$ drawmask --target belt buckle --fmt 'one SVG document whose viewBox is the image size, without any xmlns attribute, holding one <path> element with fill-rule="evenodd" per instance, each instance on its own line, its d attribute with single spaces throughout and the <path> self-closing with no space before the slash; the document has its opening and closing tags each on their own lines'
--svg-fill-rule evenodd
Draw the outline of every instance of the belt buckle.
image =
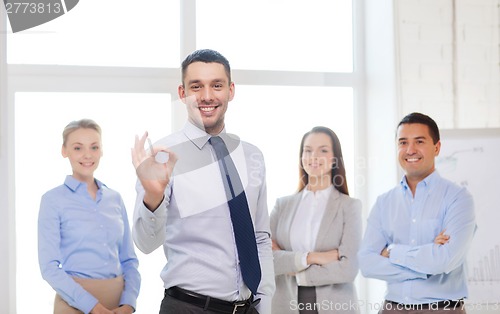
<svg viewBox="0 0 500 314">
<path fill-rule="evenodd" d="M 238 310 L 239 307 L 244 307 L 246 306 L 246 302 L 244 303 L 235 303 L 234 306 L 232 314 L 236 314 Z"/>
</svg>

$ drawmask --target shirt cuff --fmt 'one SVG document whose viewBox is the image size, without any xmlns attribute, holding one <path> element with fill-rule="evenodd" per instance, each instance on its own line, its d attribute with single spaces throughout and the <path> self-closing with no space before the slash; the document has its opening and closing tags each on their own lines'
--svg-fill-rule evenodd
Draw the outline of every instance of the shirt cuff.
<svg viewBox="0 0 500 314">
<path fill-rule="evenodd" d="M 295 265 L 296 271 L 297 273 L 306 269 L 310 266 L 308 265 L 307 264 L 307 251 L 306 253 L 296 252 L 295 255 Z"/>
<path fill-rule="evenodd" d="M 405 262 L 405 257 L 407 250 L 407 246 L 405 245 L 398 245 L 393 244 L 389 245 L 391 246 L 389 254 L 389 259 L 392 264 L 395 264 L 401 266 L 406 267 Z"/>
<path fill-rule="evenodd" d="M 306 286 L 307 282 L 306 279 L 306 275 L 304 271 L 302 271 L 297 273 L 296 274 L 296 281 L 298 286 Z"/>
<path fill-rule="evenodd" d="M 307 268 L 309 266 L 307 262 L 307 258 L 309 253 L 307 252 L 305 253 L 303 253 L 301 261 L 302 263 L 303 269 Z"/>
<path fill-rule="evenodd" d="M 67 303 L 71 306 L 76 307 L 82 311 L 85 313 L 90 313 L 93 308 L 99 303 L 99 301 L 89 293 L 85 293 L 87 294 L 81 296 L 81 300 L 78 300 L 78 304 L 82 304 L 80 305 L 82 306 L 78 307 L 76 305 L 69 302 Z"/>
<path fill-rule="evenodd" d="M 152 218 L 162 218 L 166 217 L 166 210 L 168 203 L 166 195 L 165 197 L 164 195 L 163 199 L 157 208 L 153 211 L 147 208 L 143 201 L 141 205 L 140 214 L 141 218 L 148 220 Z"/>
<path fill-rule="evenodd" d="M 122 293 L 122 295 L 120 301 L 120 306 L 128 305 L 132 307 L 134 313 L 136 310 L 136 297 L 132 296 L 131 293 L 126 293 L 125 289 Z"/>
</svg>

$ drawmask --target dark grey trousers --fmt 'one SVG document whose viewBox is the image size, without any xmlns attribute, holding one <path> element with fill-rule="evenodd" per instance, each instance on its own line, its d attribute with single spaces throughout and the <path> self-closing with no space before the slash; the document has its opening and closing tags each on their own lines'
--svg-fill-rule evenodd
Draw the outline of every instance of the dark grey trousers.
<svg viewBox="0 0 500 314">
<path fill-rule="evenodd" d="M 318 314 L 316 303 L 316 294 L 315 287 L 299 286 L 298 289 L 298 295 L 297 299 L 299 306 L 299 314 Z"/>
</svg>

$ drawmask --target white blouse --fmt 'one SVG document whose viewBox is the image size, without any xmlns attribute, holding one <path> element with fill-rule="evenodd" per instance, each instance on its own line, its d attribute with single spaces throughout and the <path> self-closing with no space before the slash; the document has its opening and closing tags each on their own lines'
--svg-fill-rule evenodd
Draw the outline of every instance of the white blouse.
<svg viewBox="0 0 500 314">
<path fill-rule="evenodd" d="M 307 261 L 307 253 L 315 250 L 316 241 L 321 222 L 325 212 L 328 200 L 333 190 L 333 185 L 328 186 L 330 187 L 314 192 L 308 190 L 307 187 L 302 190 L 302 197 L 293 220 L 290 231 L 290 238 L 292 250 L 298 252 L 304 252 L 302 260 L 304 268 L 308 268 Z"/>
</svg>

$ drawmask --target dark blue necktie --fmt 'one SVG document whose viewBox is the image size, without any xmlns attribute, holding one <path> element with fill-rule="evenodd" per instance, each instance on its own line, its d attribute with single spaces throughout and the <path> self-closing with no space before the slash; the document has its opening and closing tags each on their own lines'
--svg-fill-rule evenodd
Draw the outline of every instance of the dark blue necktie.
<svg viewBox="0 0 500 314">
<path fill-rule="evenodd" d="M 230 156 L 225 143 L 219 136 L 212 137 L 209 141 L 215 150 L 224 184 L 230 212 L 240 264 L 243 279 L 248 288 L 249 288 L 255 296 L 261 279 L 261 270 L 258 255 L 255 234 L 246 196 L 237 170 Z"/>
</svg>

